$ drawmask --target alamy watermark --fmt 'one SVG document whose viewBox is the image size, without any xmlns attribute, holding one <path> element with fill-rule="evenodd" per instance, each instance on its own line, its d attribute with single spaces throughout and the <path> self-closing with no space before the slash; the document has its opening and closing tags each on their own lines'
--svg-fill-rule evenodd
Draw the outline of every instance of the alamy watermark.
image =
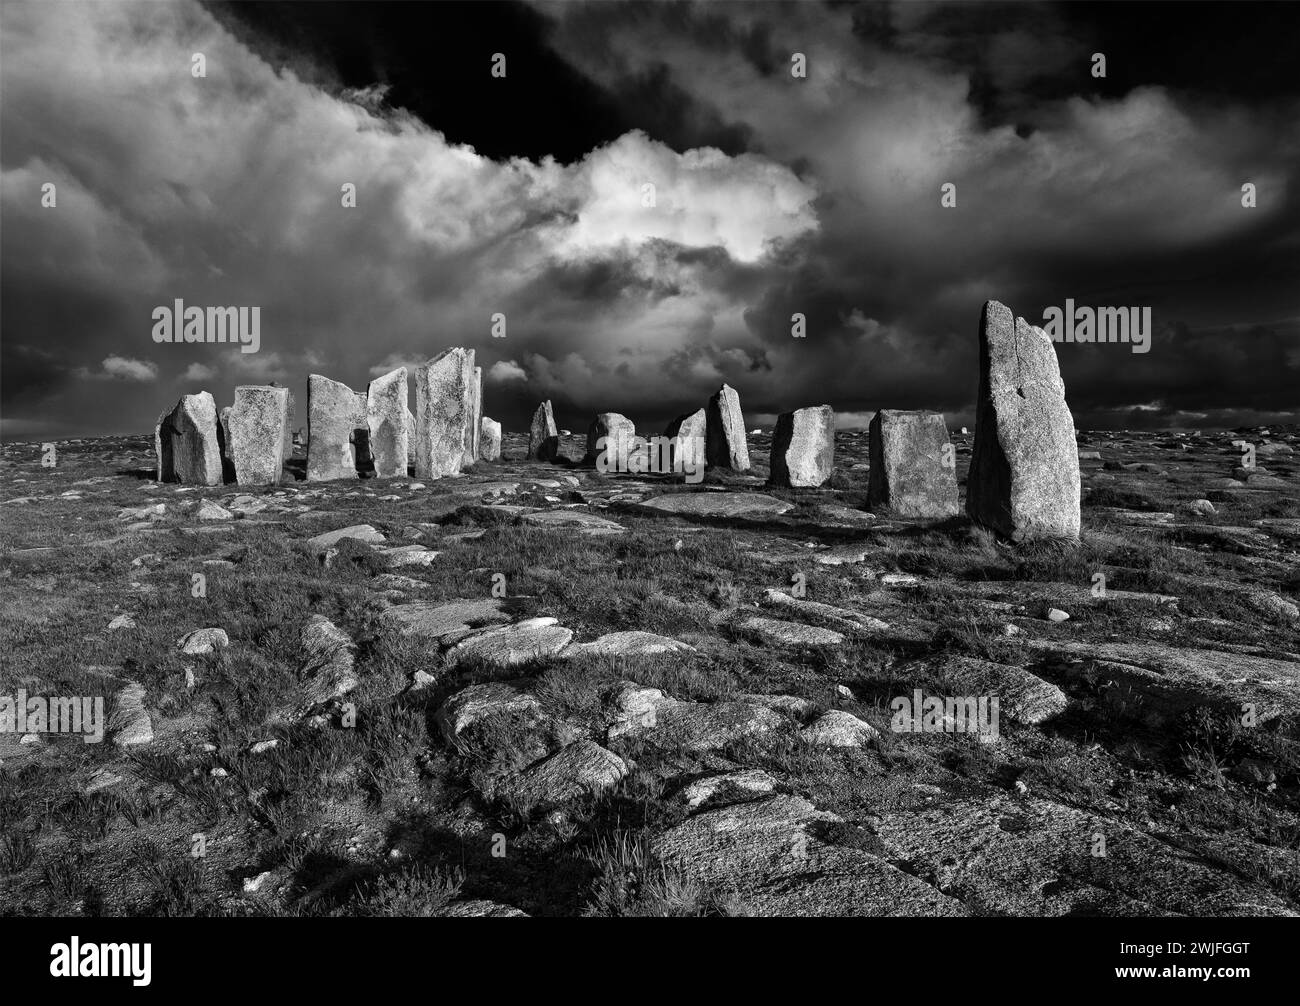
<svg viewBox="0 0 1300 1006">
<path fill-rule="evenodd" d="M 1146 354 L 1151 348 L 1151 307 L 1076 307 L 1073 299 L 1067 299 L 1064 308 L 1052 307 L 1045 309 L 1043 330 L 1056 343 L 1129 343 L 1133 353 Z"/>
<path fill-rule="evenodd" d="M 891 731 L 899 733 L 961 733 L 976 734 L 982 739 L 997 739 L 999 735 L 999 697 L 992 696 L 924 696 L 921 689 L 916 689 L 912 696 L 899 696 L 891 699 Z"/>
<path fill-rule="evenodd" d="M 207 307 L 185 306 L 182 299 L 177 298 L 172 306 L 160 306 L 153 309 L 151 317 L 154 322 L 152 336 L 154 343 L 240 343 L 240 353 L 257 353 L 260 347 L 260 307 Z"/>
<path fill-rule="evenodd" d="M 16 695 L 0 695 L 0 733 L 37 734 L 68 734 L 81 735 L 85 743 L 99 743 L 103 740 L 106 726 L 103 697 L 28 696 L 26 689 L 19 689 Z"/>
<path fill-rule="evenodd" d="M 595 466 L 600 473 L 620 472 L 639 474 L 683 474 L 688 484 L 697 484 L 703 481 L 705 465 L 704 437 L 657 436 L 648 439 L 637 436 L 600 436 L 595 443 Z"/>
</svg>

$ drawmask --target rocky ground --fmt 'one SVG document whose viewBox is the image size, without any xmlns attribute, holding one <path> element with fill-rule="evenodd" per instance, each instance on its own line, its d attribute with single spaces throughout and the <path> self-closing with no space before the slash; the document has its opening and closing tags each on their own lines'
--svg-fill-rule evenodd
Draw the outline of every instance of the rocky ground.
<svg viewBox="0 0 1300 1006">
<path fill-rule="evenodd" d="M 1300 432 L 1255 430 L 1242 434 L 1081 434 L 1085 534 L 1078 545 L 1011 546 L 959 519 L 939 526 L 866 513 L 867 434 L 839 434 L 832 487 L 791 492 L 765 489 L 768 437 L 752 436 L 753 475 L 710 475 L 701 488 L 654 476 L 604 476 L 570 463 L 526 463 L 522 438 L 507 437 L 504 460 L 437 483 L 405 479 L 209 488 L 154 484 L 152 442 L 129 438 L 63 442 L 50 469 L 37 444 L 5 446 L 0 484 L 0 695 L 107 696 L 113 719 L 107 742 L 0 732 L 0 911 L 6 914 L 569 915 L 1294 915 L 1300 912 L 1300 658 L 1295 597 L 1300 593 Z M 924 694 L 1000 696 L 999 737 L 891 730 L 891 698 Z M 1257 445 L 1258 468 L 1239 471 L 1241 438 Z M 956 437 L 962 479 L 971 438 Z"/>
</svg>

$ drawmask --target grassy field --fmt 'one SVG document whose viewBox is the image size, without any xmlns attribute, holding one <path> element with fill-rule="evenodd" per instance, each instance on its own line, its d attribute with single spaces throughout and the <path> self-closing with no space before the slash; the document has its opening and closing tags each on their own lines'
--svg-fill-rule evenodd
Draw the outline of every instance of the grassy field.
<svg viewBox="0 0 1300 1006">
<path fill-rule="evenodd" d="M 57 467 L 43 468 L 38 445 L 6 445 L 0 483 L 1 695 L 102 696 L 111 708 L 128 682 L 143 686 L 152 741 L 129 745 L 0 732 L 0 912 L 9 915 L 568 915 L 927 914 L 1294 914 L 1300 911 L 1300 652 L 1296 618 L 1300 469 L 1288 453 L 1261 461 L 1286 484 L 1279 489 L 1207 488 L 1231 473 L 1234 437 L 1101 434 L 1090 439 L 1103 458 L 1148 470 L 1085 462 L 1083 541 L 1015 547 L 960 519 L 941 524 L 845 517 L 865 507 L 866 435 L 840 435 L 832 487 L 804 492 L 763 488 L 766 437 L 755 438 L 755 477 L 709 475 L 705 489 L 767 494 L 794 504 L 786 513 L 749 520 L 656 516 L 639 501 L 688 486 L 523 461 L 520 441 L 508 437 L 505 462 L 477 464 L 467 477 L 420 485 L 411 479 L 198 488 L 155 484 L 144 438 L 60 443 Z M 389 612 L 416 603 L 491 599 L 503 581 L 502 613 L 510 622 L 553 617 L 579 644 L 629 629 L 662 635 L 691 648 L 651 654 L 541 653 L 507 666 L 439 639 L 394 631 Z M 890 728 L 896 696 L 997 694 L 1009 681 L 1063 696 L 1047 718 L 1004 716 L 996 743 L 952 732 L 904 733 Z M 318 702 L 303 630 L 318 615 L 348 636 L 355 689 Z M 537 768 L 581 740 L 613 755 L 621 771 L 558 785 Z M 440 711 L 469 686 L 503 684 L 511 696 L 449 740 Z M 621 731 L 629 681 L 671 699 L 657 728 Z M 833 645 L 778 644 L 747 624 L 755 615 L 839 633 Z M 869 742 L 840 746 L 814 740 L 808 728 L 838 710 L 875 729 Z M 608 535 L 530 524 L 526 515 L 560 510 L 599 516 L 623 528 Z M 382 544 L 343 539 L 325 562 L 312 536 L 362 523 L 384 534 Z M 223 629 L 230 643 L 203 655 L 180 652 L 181 637 L 208 626 Z M 387 549 L 417 543 L 438 552 L 427 564 L 397 566 Z M 769 591 L 832 607 L 772 607 Z M 691 788 L 704 782 L 724 794 L 693 805 Z M 1185 504 L 1218 494 L 1212 514 L 1191 514 Z M 231 516 L 200 519 L 204 499 Z"/>
</svg>

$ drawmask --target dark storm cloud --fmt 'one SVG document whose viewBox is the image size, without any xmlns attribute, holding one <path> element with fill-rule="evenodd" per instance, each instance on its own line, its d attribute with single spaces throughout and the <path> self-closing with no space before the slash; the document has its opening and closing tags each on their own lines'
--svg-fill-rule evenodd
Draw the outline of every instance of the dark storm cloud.
<svg viewBox="0 0 1300 1006">
<path fill-rule="evenodd" d="M 1256 394 L 1283 411 L 1297 409 L 1297 369 L 1294 348 L 1300 217 L 1294 193 L 1300 152 L 1291 123 L 1300 120 L 1300 103 L 1281 82 L 1276 12 L 1260 12 L 1267 29 L 1238 12 L 1261 53 L 1252 101 L 1234 100 L 1221 64 L 1204 91 L 1161 86 L 1159 73 L 1169 67 L 1180 86 L 1189 82 L 1180 54 L 1209 55 L 1203 39 L 1187 47 L 1166 38 L 1154 49 L 1150 11 L 1125 33 L 1113 9 L 1089 25 L 1071 8 L 966 4 L 945 6 L 683 5 L 641 7 L 630 21 L 603 4 L 543 6 L 559 25 L 551 36 L 559 50 L 616 93 L 627 79 L 655 75 L 690 95 L 705 117 L 743 129 L 749 148 L 790 166 L 818 190 L 818 230 L 797 244 L 801 256 L 776 270 L 744 314 L 752 340 L 762 344 L 774 366 L 769 378 L 745 385 L 745 406 L 761 414 L 822 400 L 850 413 L 889 406 L 941 408 L 967 420 L 975 388 L 975 333 L 980 303 L 995 297 L 1039 325 L 1043 310 L 1072 298 L 1082 306 L 1152 306 L 1161 337 L 1149 355 L 1131 354 L 1128 347 L 1059 347 L 1070 399 L 1081 415 L 1134 407 L 1147 426 L 1169 421 L 1194 398 L 1197 412 L 1241 406 Z M 1239 382 L 1212 379 L 1223 354 L 1206 347 L 1247 338 L 1253 373 Z M 1089 77 L 1091 53 L 1106 46 L 1127 87 Z M 809 57 L 809 80 L 793 81 L 786 68 L 794 51 Z M 808 317 L 809 339 L 792 340 L 789 321 L 796 311 Z M 946 181 L 957 185 L 958 207 L 941 209 L 938 188 Z M 1261 195 L 1258 209 L 1242 208 L 1240 186 L 1255 182 Z M 1234 20 L 1219 13 L 1190 19 L 1222 33 Z M 1242 46 L 1227 44 L 1228 63 L 1243 61 Z"/>
<path fill-rule="evenodd" d="M 697 406 L 725 379 L 755 417 L 826 401 L 852 422 L 883 406 L 939 408 L 966 422 L 975 391 L 975 334 L 980 303 L 993 296 L 1036 323 L 1052 304 L 1152 306 L 1157 336 L 1148 355 L 1117 347 L 1060 346 L 1059 356 L 1079 425 L 1211 423 L 1249 406 L 1274 421 L 1297 410 L 1298 99 L 1282 67 L 1284 5 L 1240 22 L 1197 12 L 1186 23 L 1219 36 L 1224 57 L 1199 88 L 1177 53 L 1200 59 L 1212 45 L 1204 36 L 1150 50 L 1156 17 L 1139 12 L 1128 36 L 1109 4 L 1087 20 L 1076 7 L 771 4 L 331 4 L 6 4 L 2 18 L 5 430 L 147 430 L 166 401 L 206 386 L 224 405 L 234 384 L 278 380 L 301 392 L 313 370 L 362 388 L 367 378 L 458 344 L 476 348 L 485 372 L 487 411 L 519 429 L 540 397 L 553 397 L 563 426 L 612 408 L 654 425 Z M 181 296 L 190 304 L 262 306 L 263 350 L 247 356 L 216 346 L 157 346 L 148 338 L 150 310 Z M 1107 47 L 1110 79 L 1095 82 L 1087 72 L 1093 47 Z M 486 71 L 493 51 L 508 52 L 509 77 L 494 82 Z M 43 183 L 59 184 L 58 210 L 39 206 Z M 1259 208 L 1240 207 L 1242 182 L 1258 185 Z M 208 55 L 208 78 L 190 78 L 192 52 Z M 789 76 L 794 51 L 809 57 L 807 80 Z M 939 186 L 957 184 L 957 209 L 940 208 Z M 340 207 L 341 183 L 358 185 L 357 209 Z M 490 318 L 506 313 L 508 337 L 490 338 Z M 791 338 L 793 314 L 806 317 L 808 339 Z"/>
</svg>

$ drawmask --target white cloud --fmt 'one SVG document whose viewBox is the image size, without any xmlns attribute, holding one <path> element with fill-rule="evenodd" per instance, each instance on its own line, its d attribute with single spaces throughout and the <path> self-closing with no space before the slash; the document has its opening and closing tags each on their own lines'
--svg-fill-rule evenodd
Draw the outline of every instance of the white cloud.
<svg viewBox="0 0 1300 1006">
<path fill-rule="evenodd" d="M 180 377 L 181 381 L 192 382 L 199 382 L 211 380 L 216 376 L 217 371 L 213 368 L 203 364 L 195 362 L 190 364 Z"/>
<path fill-rule="evenodd" d="M 498 384 L 514 381 L 527 381 L 527 374 L 514 360 L 509 361 L 498 361 L 489 368 L 485 376 L 488 382 Z"/>
</svg>

